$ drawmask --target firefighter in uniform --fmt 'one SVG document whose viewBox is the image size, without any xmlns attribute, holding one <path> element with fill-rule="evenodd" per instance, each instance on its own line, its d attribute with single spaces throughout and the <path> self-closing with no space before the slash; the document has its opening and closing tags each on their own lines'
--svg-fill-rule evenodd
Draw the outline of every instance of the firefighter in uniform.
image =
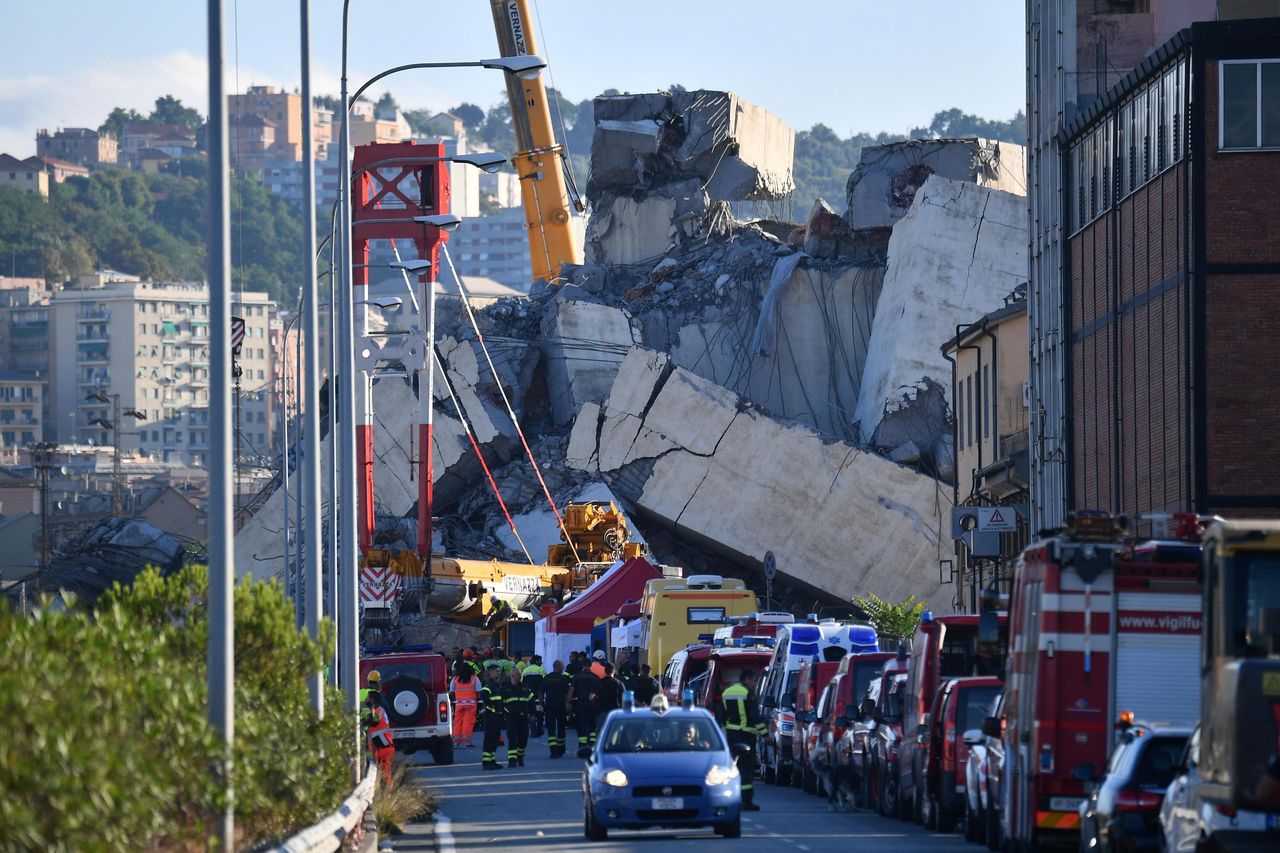
<svg viewBox="0 0 1280 853">
<path fill-rule="evenodd" d="M 563 757 L 566 750 L 566 724 L 570 687 L 570 680 L 564 670 L 564 663 L 558 660 L 553 663 L 553 671 L 545 676 L 542 681 L 542 699 L 545 716 L 548 744 L 551 758 Z"/>
<path fill-rule="evenodd" d="M 534 694 L 534 706 L 532 711 L 530 736 L 534 738 L 541 738 L 544 732 L 545 709 L 543 703 L 543 697 L 542 684 L 547 672 L 542 666 L 541 656 L 533 655 L 529 663 L 522 668 L 521 673 L 523 683 Z"/>
<path fill-rule="evenodd" d="M 385 787 L 390 788 L 392 784 L 392 762 L 395 753 L 394 738 L 385 709 L 381 705 L 376 690 L 365 695 L 362 718 L 366 731 L 367 745 L 370 753 L 379 767 Z"/>
<path fill-rule="evenodd" d="M 578 757 L 586 758 L 595 740 L 594 720 L 595 714 L 592 697 L 599 679 L 589 668 L 583 668 L 573 678 L 571 684 L 571 704 L 577 733 Z"/>
<path fill-rule="evenodd" d="M 519 672 L 513 671 L 503 689 L 503 697 L 505 709 L 508 741 L 508 767 L 524 766 L 524 756 L 529 734 L 529 718 L 532 713 L 535 696 L 527 684 L 523 683 Z"/>
<path fill-rule="evenodd" d="M 737 758 L 737 762 L 741 777 L 742 808 L 747 811 L 758 811 L 760 807 L 754 803 L 755 750 L 758 737 L 766 732 L 766 727 L 759 713 L 755 688 L 758 674 L 753 670 L 747 669 L 741 673 L 738 681 L 723 691 L 721 701 L 722 716 L 728 741 Z"/>
<path fill-rule="evenodd" d="M 480 679 L 474 676 L 471 668 L 466 665 L 467 661 L 461 661 L 457 669 L 457 673 L 449 684 L 449 693 L 453 702 L 454 712 L 452 737 L 454 748 L 473 748 L 472 738 L 475 727 L 480 686 Z"/>
<path fill-rule="evenodd" d="M 502 686 L 499 680 L 501 668 L 495 664 L 486 669 L 485 681 L 479 692 L 480 716 L 483 728 L 482 765 L 485 770 L 497 770 L 502 768 L 495 758 L 505 720 L 505 707 L 502 692 Z"/>
</svg>

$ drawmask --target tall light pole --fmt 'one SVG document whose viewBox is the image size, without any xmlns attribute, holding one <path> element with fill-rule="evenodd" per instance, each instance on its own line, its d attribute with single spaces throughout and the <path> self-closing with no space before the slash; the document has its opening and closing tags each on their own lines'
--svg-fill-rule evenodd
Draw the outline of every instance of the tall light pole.
<svg viewBox="0 0 1280 853">
<path fill-rule="evenodd" d="M 300 564 L 303 568 L 304 624 L 313 641 L 318 641 L 321 610 L 322 543 L 319 390 L 319 289 L 317 281 L 314 153 L 310 42 L 310 0 L 300 0 L 301 72 L 302 80 L 301 91 L 304 107 L 303 130 L 304 165 L 303 184 L 304 229 L 306 245 L 306 289 L 303 327 L 305 370 L 304 391 L 298 402 L 304 436 L 303 499 L 304 523 L 301 527 L 303 540 Z M 312 711 L 323 717 L 323 673 L 319 670 L 306 676 Z"/>
<path fill-rule="evenodd" d="M 365 311 L 355 305 L 352 269 L 350 108 L 363 92 L 379 80 L 403 70 L 433 68 L 472 67 L 496 68 L 522 76 L 538 74 L 547 64 L 537 56 L 525 55 L 469 62 L 415 63 L 394 67 L 372 77 L 358 89 L 353 97 L 348 95 L 349 0 L 343 1 L 340 89 L 341 108 L 339 181 L 340 255 L 342 321 L 338 325 L 341 337 L 338 369 L 341 375 L 340 412 L 344 419 L 337 463 L 340 492 L 339 515 L 340 519 L 338 564 L 342 573 L 339 619 L 339 658 L 340 682 L 350 707 L 356 708 L 358 703 L 359 619 L 358 592 L 359 556 L 358 531 L 356 433 L 356 324 L 360 323 L 360 336 L 365 334 Z M 361 371 L 362 395 L 368 395 L 368 375 Z"/>
<path fill-rule="evenodd" d="M 88 425 L 96 425 L 111 432 L 113 440 L 112 513 L 114 517 L 120 518 L 124 516 L 124 506 L 123 495 L 124 485 L 122 473 L 121 444 L 124 435 L 137 433 L 125 433 L 121 428 L 121 414 L 132 417 L 136 420 L 146 420 L 146 414 L 132 408 L 126 409 L 122 412 L 120 406 L 120 395 L 115 393 L 107 395 L 100 388 L 88 393 L 85 399 L 112 404 L 112 414 L 110 419 L 98 417 L 90 420 Z"/>
<path fill-rule="evenodd" d="M 210 207 L 207 264 L 211 324 L 210 475 L 208 552 L 209 562 L 208 640 L 207 663 L 209 722 L 222 739 L 223 753 L 219 783 L 226 791 L 226 809 L 215 827 L 220 849 L 230 852 L 235 845 L 233 800 L 231 788 L 231 762 L 234 733 L 234 608 L 233 533 L 234 513 L 230 477 L 234 476 L 231 413 L 231 314 L 229 186 L 228 118 L 223 76 L 225 45 L 223 22 L 224 0 L 208 0 L 208 65 L 209 113 L 207 132 Z"/>
</svg>

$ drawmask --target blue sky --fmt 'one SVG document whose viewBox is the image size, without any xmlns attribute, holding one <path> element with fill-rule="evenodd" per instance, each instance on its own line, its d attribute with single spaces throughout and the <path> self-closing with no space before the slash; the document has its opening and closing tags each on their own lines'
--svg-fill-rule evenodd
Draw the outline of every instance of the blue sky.
<svg viewBox="0 0 1280 853">
<path fill-rule="evenodd" d="M 733 89 L 802 130 L 822 121 L 844 136 L 853 131 L 902 131 L 926 122 L 938 110 L 954 106 L 992 118 L 1006 118 L 1024 106 L 1024 0 L 793 0 L 789 3 L 761 0 L 537 0 L 545 40 L 539 47 L 551 62 L 555 85 L 576 101 L 609 88 L 644 92 L 677 83 L 690 87 Z M 0 42 L 0 151 L 24 157 L 34 152 L 34 134 L 38 127 L 98 126 L 114 104 L 146 111 L 157 96 L 170 93 L 205 112 L 205 11 L 200 0 L 46 0 L 40 3 L 5 2 L 6 28 Z M 415 61 L 478 59 L 497 54 L 488 1 L 476 0 L 352 0 L 351 78 L 361 80 L 388 66 Z M 229 85 L 274 84 L 294 88 L 298 83 L 297 3 L 292 0 L 227 0 L 229 23 Z M 403 107 L 443 109 L 465 99 L 487 107 L 504 97 L 499 72 L 470 70 L 408 72 L 387 82 Z M 316 92 L 336 91 L 339 62 L 340 0 L 312 0 Z"/>
</svg>

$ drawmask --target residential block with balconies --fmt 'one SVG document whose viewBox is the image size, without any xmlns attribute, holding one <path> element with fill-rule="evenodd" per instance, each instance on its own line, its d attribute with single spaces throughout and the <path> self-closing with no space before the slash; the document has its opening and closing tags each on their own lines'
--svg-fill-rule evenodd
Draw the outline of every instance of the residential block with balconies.
<svg viewBox="0 0 1280 853">
<path fill-rule="evenodd" d="M 53 397 L 51 430 L 59 441 L 110 445 L 115 438 L 100 422 L 113 419 L 114 405 L 96 396 L 119 397 L 120 412 L 137 412 L 122 419 L 120 441 L 123 451 L 143 453 L 160 461 L 202 465 L 208 452 L 209 352 L 211 334 L 207 286 L 197 283 L 164 283 L 141 281 L 133 277 L 97 274 L 55 294 L 49 304 Z M 246 335 L 238 362 L 240 366 L 242 455 L 258 455 L 259 443 L 270 447 L 274 425 L 269 397 L 274 378 L 268 330 L 272 304 L 266 293 L 243 292 L 233 307 L 233 313 L 246 319 Z"/>
</svg>

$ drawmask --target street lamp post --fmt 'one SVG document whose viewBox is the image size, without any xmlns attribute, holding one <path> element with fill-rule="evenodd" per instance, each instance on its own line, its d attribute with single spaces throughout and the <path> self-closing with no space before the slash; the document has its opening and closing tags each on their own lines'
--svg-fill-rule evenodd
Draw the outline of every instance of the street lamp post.
<svg viewBox="0 0 1280 853">
<path fill-rule="evenodd" d="M 306 301 L 304 309 L 306 316 L 302 332 L 305 345 L 305 387 L 299 399 L 299 413 L 304 435 L 303 499 L 299 506 L 299 515 L 305 503 L 305 524 L 299 524 L 303 539 L 299 565 L 304 568 L 304 621 L 307 632 L 313 641 L 318 641 L 322 602 L 321 590 L 322 560 L 321 477 L 319 395 L 319 293 L 316 256 L 315 187 L 310 44 L 310 0 L 300 0 L 301 94 L 304 106 L 303 134 L 304 164 L 303 184 L 304 234 L 306 245 Z M 319 718 L 323 716 L 323 671 L 307 674 L 308 690 L 312 709 Z"/>
<path fill-rule="evenodd" d="M 343 319 L 338 325 L 341 336 L 341 409 L 347 428 L 342 430 L 340 453 L 340 551 L 338 563 L 343 574 L 340 619 L 340 682 L 351 708 L 357 707 L 357 672 L 359 657 L 358 573 L 359 567 L 356 440 L 355 429 L 356 393 L 356 372 L 355 343 L 357 322 L 363 338 L 365 331 L 365 310 L 356 306 L 353 293 L 352 268 L 350 108 L 363 92 L 379 80 L 403 70 L 435 68 L 480 67 L 500 69 L 523 77 L 536 76 L 547 64 L 537 56 L 528 55 L 469 62 L 414 63 L 394 67 L 374 76 L 357 89 L 354 98 L 348 95 L 348 44 L 350 0 L 343 1 L 340 90 L 342 110 L 339 138 L 340 152 L 339 177 L 340 255 Z M 368 395 L 368 374 L 362 370 L 363 394 Z"/>
<path fill-rule="evenodd" d="M 209 578 L 207 672 L 209 724 L 220 737 L 222 753 L 217 780 L 228 804 L 213 829 L 223 851 L 235 849 L 231 764 L 234 738 L 234 630 L 233 511 L 231 485 L 227 480 L 233 475 L 232 428 L 228 404 L 231 391 L 231 313 L 229 187 L 229 129 L 222 67 L 225 54 L 224 0 L 208 0 L 208 104 L 207 143 L 209 174 L 209 230 L 207 242 L 207 275 L 210 297 L 211 369 L 208 537 Z"/>
<path fill-rule="evenodd" d="M 59 446 L 55 443 L 40 442 L 31 445 L 32 463 L 39 475 L 40 501 L 40 553 L 39 564 L 36 576 L 36 594 L 41 590 L 44 573 L 48 568 L 51 557 L 50 514 L 50 473 L 54 466 L 54 454 Z"/>
</svg>

